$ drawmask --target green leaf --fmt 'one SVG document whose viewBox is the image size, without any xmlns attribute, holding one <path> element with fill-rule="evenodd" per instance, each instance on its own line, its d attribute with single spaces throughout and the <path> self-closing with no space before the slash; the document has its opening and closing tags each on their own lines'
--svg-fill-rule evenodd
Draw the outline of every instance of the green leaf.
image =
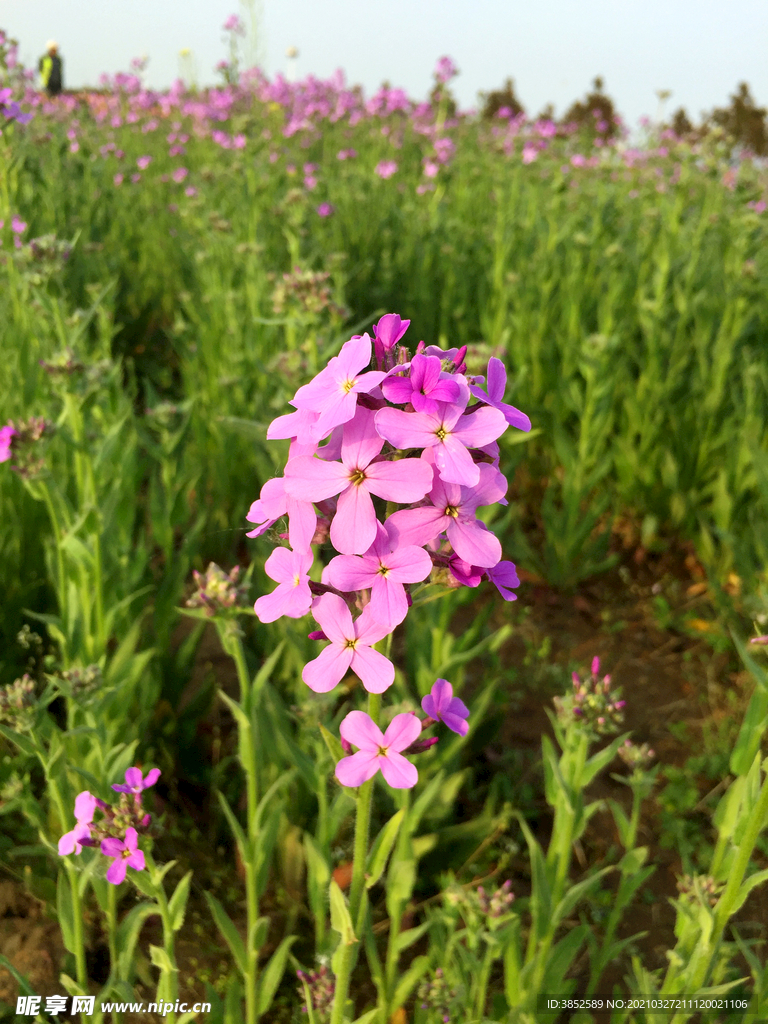
<svg viewBox="0 0 768 1024">
<path fill-rule="evenodd" d="M 619 748 L 624 742 L 630 733 L 625 733 L 615 738 L 608 746 L 591 757 L 586 763 L 582 773 L 581 782 L 583 787 L 587 786 L 595 777 L 598 773 L 606 767 L 615 757 Z"/>
<path fill-rule="evenodd" d="M 58 873 L 57 886 L 57 910 L 58 922 L 61 929 L 64 946 L 69 952 L 75 954 L 75 927 L 72 894 L 68 874 L 61 868 Z"/>
<path fill-rule="evenodd" d="M 123 978 L 130 979 L 135 962 L 134 952 L 137 941 L 143 925 L 146 919 L 153 914 L 159 914 L 159 908 L 157 904 L 150 904 L 143 902 L 131 908 L 119 925 L 117 932 L 117 943 L 119 966 L 119 973 Z"/>
<path fill-rule="evenodd" d="M 616 869 L 610 865 L 578 883 L 570 887 L 554 911 L 552 925 L 558 924 L 566 918 L 575 907 L 590 891 L 596 887 L 600 880 L 608 873 Z M 558 989 L 546 989 L 555 993 Z"/>
<path fill-rule="evenodd" d="M 546 865 L 541 848 L 524 819 L 518 815 L 519 823 L 528 844 L 532 875 L 532 890 L 530 900 L 530 907 L 533 927 L 530 940 L 531 944 L 544 936 L 550 926 L 551 910 L 551 892 L 547 875 Z"/>
<path fill-rule="evenodd" d="M 768 869 L 764 869 L 750 876 L 741 886 L 734 904 L 732 913 L 735 914 L 743 905 L 752 890 L 767 880 L 768 880 Z"/>
<path fill-rule="evenodd" d="M 374 1023 L 379 1012 L 377 1006 L 372 1009 L 367 1011 L 357 1018 L 354 1024 L 374 1024 Z"/>
<path fill-rule="evenodd" d="M 395 990 L 392 1001 L 388 1008 L 392 1014 L 404 1004 L 419 981 L 430 965 L 430 957 L 426 955 L 421 955 L 414 960 L 409 968 L 402 977 Z"/>
<path fill-rule="evenodd" d="M 149 948 L 151 964 L 157 967 L 166 974 L 170 974 L 178 971 L 178 968 L 174 967 L 166 950 L 162 947 L 150 944 Z"/>
<path fill-rule="evenodd" d="M 623 856 L 618 865 L 619 870 L 624 874 L 633 874 L 640 870 L 647 859 L 648 851 L 648 847 L 639 847 L 631 849 Z"/>
<path fill-rule="evenodd" d="M 248 950 L 258 952 L 265 943 L 268 932 L 270 921 L 269 917 L 263 916 L 257 919 L 254 923 L 251 929 L 248 942 Z"/>
<path fill-rule="evenodd" d="M 226 817 L 236 841 L 241 857 L 244 862 L 250 862 L 250 855 L 249 844 L 241 826 L 230 807 L 226 798 L 221 791 L 217 791 L 219 802 Z"/>
<path fill-rule="evenodd" d="M 283 652 L 286 641 L 282 640 L 261 667 L 253 679 L 250 692 L 252 701 L 255 707 L 262 690 Z"/>
<path fill-rule="evenodd" d="M 368 856 L 365 886 L 370 890 L 379 880 L 385 868 L 386 864 L 395 842 L 401 825 L 405 815 L 405 809 L 402 808 L 396 812 L 379 833 Z"/>
<path fill-rule="evenodd" d="M 622 846 L 626 847 L 629 834 L 630 822 L 628 817 L 619 803 L 613 799 L 609 799 L 608 803 L 614 819 Z"/>
<path fill-rule="evenodd" d="M 427 921 L 418 926 L 408 929 L 399 933 L 395 939 L 394 944 L 396 952 L 400 952 L 408 948 L 422 936 L 431 927 L 431 922 Z"/>
<path fill-rule="evenodd" d="M 411 897 L 416 879 L 416 859 L 396 859 L 391 862 L 387 875 L 386 896 L 386 905 L 388 913 L 391 919 L 397 918 Z"/>
<path fill-rule="evenodd" d="M 565 991 L 564 978 L 575 957 L 585 940 L 588 929 L 586 925 L 582 924 L 572 930 L 552 948 L 548 957 L 542 988 L 545 992 L 559 993 Z"/>
<path fill-rule="evenodd" d="M 355 934 L 346 898 L 337 882 L 332 878 L 329 891 L 330 901 L 331 927 L 340 934 L 342 945 L 350 945 L 358 941 Z"/>
<path fill-rule="evenodd" d="M 205 897 L 220 933 L 227 943 L 234 958 L 240 973 L 245 976 L 247 969 L 247 958 L 244 944 L 234 924 L 229 917 L 221 903 L 209 891 L 204 891 Z"/>
<path fill-rule="evenodd" d="M 331 734 L 322 723 L 319 726 L 322 737 L 335 764 L 346 756 L 345 755 L 339 739 Z"/>
<path fill-rule="evenodd" d="M 249 718 L 240 704 L 228 696 L 223 689 L 219 689 L 218 694 L 231 711 L 240 729 L 246 732 L 250 732 L 251 728 L 251 724 Z"/>
<path fill-rule="evenodd" d="M 298 940 L 299 936 L 291 935 L 284 938 L 271 957 L 259 980 L 257 1005 L 260 1014 L 264 1014 L 270 1007 L 279 984 L 284 974 L 286 962 L 292 944 Z"/>
<path fill-rule="evenodd" d="M 172 930 L 175 932 L 180 930 L 183 925 L 193 871 L 191 869 L 179 882 L 169 902 L 168 907 Z"/>
</svg>

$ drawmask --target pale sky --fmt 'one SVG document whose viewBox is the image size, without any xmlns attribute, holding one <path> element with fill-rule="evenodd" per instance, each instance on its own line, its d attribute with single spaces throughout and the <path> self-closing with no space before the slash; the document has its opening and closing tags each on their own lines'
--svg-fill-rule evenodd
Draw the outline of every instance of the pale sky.
<svg viewBox="0 0 768 1024">
<path fill-rule="evenodd" d="M 452 85 L 463 110 L 478 105 L 478 92 L 499 88 L 507 77 L 513 77 L 518 97 L 531 116 L 552 101 L 558 115 L 587 92 L 595 75 L 602 75 L 606 89 L 632 128 L 643 113 L 655 118 L 659 108 L 656 90 L 671 89 L 667 114 L 683 104 L 694 121 L 716 106 L 726 106 L 739 81 L 747 81 L 758 104 L 768 106 L 768 2 L 762 0 L 465 0 L 250 0 L 258 15 L 260 64 L 270 75 L 287 69 L 286 47 L 297 47 L 296 73 L 325 77 L 342 67 L 350 84 L 361 84 L 369 96 L 385 79 L 420 100 L 428 94 L 434 62 L 443 54 L 452 57 L 462 72 Z M 179 75 L 179 49 L 188 48 L 193 52 L 200 86 L 217 81 L 213 66 L 226 55 L 221 26 L 231 12 L 247 17 L 247 0 L 0 0 L 0 27 L 19 39 L 21 60 L 34 65 L 50 37 L 57 39 L 65 65 L 65 87 L 95 85 L 101 72 L 127 71 L 131 58 L 146 54 L 150 59 L 145 80 L 150 87 L 165 88 Z"/>
</svg>

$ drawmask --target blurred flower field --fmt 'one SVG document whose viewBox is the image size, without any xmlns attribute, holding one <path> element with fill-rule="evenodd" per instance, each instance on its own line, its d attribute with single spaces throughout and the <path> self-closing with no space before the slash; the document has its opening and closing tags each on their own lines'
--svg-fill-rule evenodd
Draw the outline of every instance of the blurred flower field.
<svg viewBox="0 0 768 1024">
<path fill-rule="evenodd" d="M 768 765 L 764 764 L 768 679 L 755 638 L 768 622 L 768 164 L 720 131 L 682 134 L 647 122 L 638 140 L 602 105 L 570 124 L 491 103 L 485 115 L 457 110 L 449 85 L 458 69 L 442 57 L 427 101 L 386 86 L 369 99 L 337 77 L 291 83 L 236 66 L 237 21 L 227 20 L 233 43 L 220 88 L 145 89 L 142 63 L 91 90 L 49 98 L 34 90 L 5 35 L 0 41 L 0 820 L 0 990 L 0 1019 L 49 1019 L 46 999 L 96 996 L 95 1020 L 160 1020 L 374 1023 L 742 1020 L 768 1011 L 765 919 L 755 910 L 767 872 Z M 624 634 L 605 582 L 644 579 L 644 607 L 672 645 L 696 638 L 703 692 L 736 677 L 723 715 L 708 714 L 703 747 L 661 709 L 657 729 L 677 742 L 678 763 L 665 763 L 655 735 L 628 728 L 643 697 L 629 672 L 592 650 L 555 662 L 556 636 L 531 629 L 529 593 L 594 618 L 605 637 Z M 671 914 L 656 958 L 629 924 L 654 893 Z M 36 974 L 22 902 L 46 936 L 50 971 Z M 536 708 L 536 755 L 526 760 L 506 737 Z M 672 903 L 651 882 L 663 848 L 671 849 Z M 673 578 L 657 568 L 682 550 L 693 579 Z M 558 1014 L 545 999 L 577 1000 Z"/>
</svg>

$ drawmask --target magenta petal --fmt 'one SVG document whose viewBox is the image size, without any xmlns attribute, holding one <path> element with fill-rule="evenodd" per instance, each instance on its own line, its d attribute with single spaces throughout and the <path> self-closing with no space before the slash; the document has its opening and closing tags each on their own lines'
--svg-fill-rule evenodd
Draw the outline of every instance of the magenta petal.
<svg viewBox="0 0 768 1024">
<path fill-rule="evenodd" d="M 381 770 L 385 780 L 389 786 L 395 789 L 413 788 L 418 783 L 418 772 L 414 765 L 399 753 L 391 750 L 387 755 L 378 759 Z"/>
<path fill-rule="evenodd" d="M 383 733 L 367 713 L 357 710 L 348 713 L 342 721 L 339 729 L 341 737 L 348 742 L 368 752 L 378 752 L 379 748 L 385 745 Z"/>
<path fill-rule="evenodd" d="M 358 787 L 373 777 L 379 769 L 379 762 L 385 760 L 376 753 L 365 751 L 359 751 L 354 754 L 339 761 L 336 766 L 335 775 L 341 784 L 348 787 Z"/>
<path fill-rule="evenodd" d="M 96 798 L 88 791 L 82 791 L 75 799 L 75 818 L 78 823 L 85 824 L 92 822 L 97 804 Z"/>
<path fill-rule="evenodd" d="M 507 372 L 503 362 L 499 359 L 495 357 L 491 357 L 488 363 L 487 386 L 487 392 L 492 401 L 497 402 L 503 401 L 504 393 L 506 388 Z"/>
<path fill-rule="evenodd" d="M 125 844 L 120 840 L 114 837 L 109 837 L 102 840 L 100 848 L 102 854 L 109 857 L 120 857 L 126 848 Z"/>
<path fill-rule="evenodd" d="M 148 773 L 144 781 L 144 787 L 145 789 L 154 785 L 161 774 L 161 770 L 157 768 L 152 768 Z"/>
<path fill-rule="evenodd" d="M 358 676 L 369 693 L 382 693 L 393 683 L 395 674 L 394 665 L 384 655 L 370 647 L 358 645 L 354 650 L 350 667 Z"/>
<path fill-rule="evenodd" d="M 464 718 L 469 716 L 467 710 L 467 716 L 461 716 L 455 712 L 445 711 L 441 717 L 447 728 L 461 736 L 466 736 L 469 728 L 468 722 Z"/>
<path fill-rule="evenodd" d="M 107 881 L 115 885 L 121 884 L 125 879 L 127 867 L 125 858 L 118 856 L 112 863 L 107 871 L 106 876 Z"/>
<path fill-rule="evenodd" d="M 436 445 L 435 450 L 435 462 L 441 477 L 445 482 L 456 483 L 469 487 L 474 487 L 478 482 L 480 477 L 479 468 L 473 461 L 467 449 L 452 433 L 443 442 Z"/>
<path fill-rule="evenodd" d="M 405 404 L 411 401 L 411 397 L 413 393 L 413 387 L 410 379 L 406 377 L 392 376 L 383 381 L 381 387 L 383 393 L 387 400 L 395 404 Z"/>
<path fill-rule="evenodd" d="M 138 871 L 145 869 L 145 857 L 143 852 L 137 849 L 127 860 L 127 865 Z"/>
</svg>

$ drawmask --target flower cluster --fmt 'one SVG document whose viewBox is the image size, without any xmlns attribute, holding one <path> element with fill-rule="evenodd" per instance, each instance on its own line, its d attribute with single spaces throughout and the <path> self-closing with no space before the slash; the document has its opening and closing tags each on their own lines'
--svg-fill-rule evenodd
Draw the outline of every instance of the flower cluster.
<svg viewBox="0 0 768 1024">
<path fill-rule="evenodd" d="M 324 964 L 316 971 L 308 973 L 298 969 L 296 973 L 300 983 L 299 992 L 300 996 L 305 997 L 305 985 L 309 990 L 314 1016 L 319 1024 L 325 1024 L 330 1018 L 330 1013 L 332 1009 L 335 986 L 334 976 Z M 308 1012 L 306 1003 L 302 1007 L 303 1014 Z"/>
<path fill-rule="evenodd" d="M 292 272 L 283 274 L 282 279 L 276 286 L 272 295 L 273 311 L 279 315 L 287 312 L 303 316 L 316 317 L 326 312 L 333 316 L 345 316 L 347 311 L 333 301 L 329 284 L 330 272 L 315 272 L 295 267 Z"/>
<path fill-rule="evenodd" d="M 685 875 L 677 880 L 677 887 L 681 899 L 687 902 L 695 903 L 701 900 L 711 907 L 716 905 L 724 888 L 724 884 L 718 883 L 712 876 L 699 875 L 695 876 Z"/>
<path fill-rule="evenodd" d="M 442 1021 L 446 1024 L 451 1020 L 451 1013 L 458 996 L 458 991 L 451 988 L 444 976 L 442 968 L 437 967 L 431 979 L 422 981 L 417 993 L 421 1009 L 433 1009 L 440 1013 Z"/>
<path fill-rule="evenodd" d="M 618 754 L 627 766 L 635 770 L 643 771 L 647 769 L 655 756 L 654 750 L 650 748 L 649 744 L 645 743 L 638 745 L 628 739 L 618 748 Z"/>
<path fill-rule="evenodd" d="M 310 612 L 321 628 L 309 635 L 329 645 L 303 668 L 302 679 L 316 693 L 330 692 L 351 669 L 369 693 L 381 694 L 394 682 L 394 666 L 374 645 L 390 635 L 409 613 L 412 585 L 451 581 L 450 585 L 477 587 L 483 578 L 492 581 L 506 600 L 513 600 L 512 588 L 519 584 L 513 563 L 503 561 L 500 541 L 477 515 L 478 507 L 506 502 L 507 481 L 499 470 L 498 439 L 510 425 L 529 431 L 529 417 L 503 402 L 507 373 L 499 359 L 489 359 L 487 391 L 480 386 L 486 378 L 466 376 L 465 348 L 446 351 L 420 342 L 414 356 L 400 343 L 411 322 L 389 313 L 374 326 L 374 335 L 353 336 L 311 382 L 299 388 L 291 402 L 296 410 L 271 422 L 266 437 L 291 439 L 284 477 L 268 480 L 246 518 L 257 526 L 247 536 L 261 536 L 283 517 L 288 517 L 288 547 L 277 547 L 266 561 L 265 573 L 279 585 L 254 603 L 260 621 L 271 622 L 284 615 L 298 619 Z M 336 776 L 344 785 L 357 786 L 380 770 L 395 789 L 414 786 L 418 773 L 402 753 L 426 749 L 434 740 L 414 746 L 423 728 L 439 721 L 464 736 L 469 712 L 445 680 L 438 680 L 424 701 L 425 721 L 409 713 L 396 715 L 384 734 L 364 712 L 352 711 L 341 724 L 342 742 L 360 749 L 339 762 Z M 323 569 L 320 583 L 310 580 L 314 544 L 328 539 L 338 553 Z"/>
<path fill-rule="evenodd" d="M 575 671 L 572 675 L 573 683 L 573 693 L 562 697 L 554 697 L 554 701 L 558 719 L 565 725 L 577 718 L 589 732 L 599 736 L 604 736 L 616 732 L 623 721 L 625 701 L 616 699 L 610 692 L 610 675 L 606 675 L 601 681 L 598 677 L 600 660 L 596 655 L 592 661 L 590 677 L 583 682 Z"/>
<path fill-rule="evenodd" d="M 22 677 L 17 679 L 11 684 L 0 689 L 0 723 L 8 725 L 20 734 L 31 730 L 35 707 L 35 682 L 29 674 L 25 673 Z"/>
<path fill-rule="evenodd" d="M 80 854 L 84 846 L 93 847 L 99 846 L 100 852 L 112 861 L 106 873 L 106 880 L 112 884 L 118 885 L 125 879 L 127 867 L 142 871 L 145 866 L 144 854 L 138 847 L 139 830 L 146 831 L 151 821 L 151 816 L 142 809 L 142 791 L 155 784 L 161 773 L 159 769 L 151 769 L 144 778 L 139 767 L 130 767 L 125 774 L 125 784 L 113 784 L 112 789 L 121 794 L 120 803 L 114 808 L 87 791 L 80 792 L 75 801 L 75 827 L 60 838 L 58 845 L 59 855 Z M 97 810 L 101 810 L 102 818 L 97 822 L 93 821 Z"/>
<path fill-rule="evenodd" d="M 103 686 L 102 670 L 98 664 L 90 664 L 84 668 L 76 666 L 61 672 L 61 682 L 73 699 L 86 702 Z"/>
<path fill-rule="evenodd" d="M 248 589 L 247 585 L 237 583 L 241 567 L 235 566 L 228 575 L 217 564 L 210 562 L 204 575 L 194 570 L 193 575 L 197 589 L 186 602 L 186 607 L 195 608 L 204 608 L 207 616 L 212 617 L 217 614 L 243 605 L 247 601 Z"/>
<path fill-rule="evenodd" d="M 506 912 L 516 898 L 511 891 L 512 883 L 508 878 L 489 898 L 481 885 L 476 890 L 479 908 L 488 917 L 496 919 Z"/>
<path fill-rule="evenodd" d="M 23 478 L 27 479 L 40 473 L 44 465 L 44 461 L 41 457 L 35 458 L 35 445 L 45 436 L 50 436 L 55 429 L 53 424 L 41 417 L 33 417 L 17 424 L 12 421 L 0 428 L 0 462 L 12 461 L 11 467 Z"/>
</svg>

